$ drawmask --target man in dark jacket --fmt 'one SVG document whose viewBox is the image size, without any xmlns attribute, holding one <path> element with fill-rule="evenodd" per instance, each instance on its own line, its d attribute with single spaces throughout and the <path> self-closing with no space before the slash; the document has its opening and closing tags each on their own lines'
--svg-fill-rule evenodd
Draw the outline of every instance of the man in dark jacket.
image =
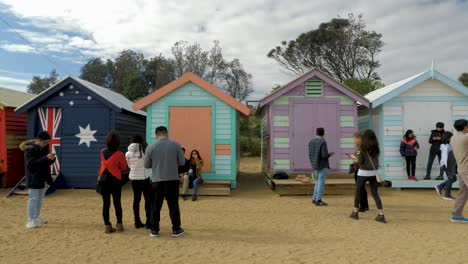
<svg viewBox="0 0 468 264">
<path fill-rule="evenodd" d="M 179 166 L 179 174 L 180 180 L 182 184 L 182 198 L 184 201 L 187 200 L 187 193 L 190 183 L 189 177 L 188 173 L 190 168 L 190 160 L 186 158 L 185 159 L 185 163 L 183 166 Z M 182 150 L 185 156 L 185 149 L 186 148 L 182 147 Z"/>
<path fill-rule="evenodd" d="M 321 200 L 323 193 L 325 181 L 328 174 L 329 164 L 329 157 L 333 155 L 333 152 L 329 153 L 328 151 L 327 144 L 324 138 L 324 128 L 317 128 L 316 133 L 316 138 L 312 139 L 309 143 L 309 158 L 316 177 L 315 186 L 313 196 L 313 203 L 318 206 L 324 206 L 328 204 Z"/>
<path fill-rule="evenodd" d="M 49 144 L 50 137 L 49 133 L 45 131 L 40 131 L 35 140 L 27 140 L 20 145 L 20 148 L 25 151 L 24 155 L 25 159 L 25 169 L 26 183 L 28 190 L 29 197 L 28 204 L 28 221 L 26 227 L 29 228 L 34 228 L 47 223 L 47 221 L 40 217 L 40 213 L 42 202 L 46 192 L 46 188 L 45 183 L 52 184 L 52 180 L 50 166 L 55 162 L 55 154 L 49 152 L 48 144 Z"/>
<path fill-rule="evenodd" d="M 441 156 L 440 146 L 442 142 L 442 137 L 444 132 L 444 123 L 440 122 L 439 122 L 437 123 L 436 124 L 436 129 L 431 131 L 431 134 L 429 139 L 429 143 L 432 144 L 429 153 L 426 176 L 423 178 L 426 180 L 430 180 L 430 179 L 432 168 L 433 163 L 436 156 L 438 157 L 439 164 L 440 164 Z M 443 180 L 443 169 L 440 168 L 440 172 L 438 178 L 437 176 L 436 180 Z"/>
</svg>

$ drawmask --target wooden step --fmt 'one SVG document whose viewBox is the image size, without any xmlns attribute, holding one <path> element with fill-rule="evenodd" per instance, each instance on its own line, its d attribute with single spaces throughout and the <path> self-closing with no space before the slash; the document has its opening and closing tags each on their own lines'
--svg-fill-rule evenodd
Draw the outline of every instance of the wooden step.
<svg viewBox="0 0 468 264">
<path fill-rule="evenodd" d="M 271 180 L 274 187 L 275 192 L 281 196 L 290 195 L 311 195 L 313 192 L 316 183 L 312 181 L 308 182 L 304 182 L 291 179 L 279 180 L 274 179 Z M 327 179 L 325 183 L 324 194 L 347 194 L 355 192 L 355 185 L 354 178 L 349 178 L 347 179 Z"/>
</svg>

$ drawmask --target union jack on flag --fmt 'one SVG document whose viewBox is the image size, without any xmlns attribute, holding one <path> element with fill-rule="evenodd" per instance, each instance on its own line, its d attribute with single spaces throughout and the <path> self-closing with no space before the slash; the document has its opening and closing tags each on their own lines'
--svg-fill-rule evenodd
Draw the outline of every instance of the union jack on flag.
<svg viewBox="0 0 468 264">
<path fill-rule="evenodd" d="M 60 166 L 59 157 L 57 151 L 61 146 L 61 140 L 60 136 L 61 132 L 60 125 L 61 125 L 62 109 L 60 108 L 46 107 L 48 108 L 38 108 L 39 117 L 41 126 L 43 131 L 47 131 L 50 134 L 51 138 L 49 141 L 49 148 L 51 152 L 56 154 L 56 158 L 55 162 L 51 166 L 51 173 L 58 175 L 60 172 Z"/>
</svg>

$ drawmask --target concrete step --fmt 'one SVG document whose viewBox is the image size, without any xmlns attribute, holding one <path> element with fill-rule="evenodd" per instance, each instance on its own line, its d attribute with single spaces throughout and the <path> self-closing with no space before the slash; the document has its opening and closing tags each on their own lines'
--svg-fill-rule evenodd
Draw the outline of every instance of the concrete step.
<svg viewBox="0 0 468 264">
<path fill-rule="evenodd" d="M 402 189 L 407 188 L 422 188 L 431 189 L 435 186 L 443 182 L 442 180 L 422 180 L 414 181 L 405 179 L 403 180 L 391 180 L 392 186 L 392 188 L 398 188 Z M 459 188 L 459 186 L 458 181 L 457 181 L 453 183 L 452 188 Z"/>
</svg>

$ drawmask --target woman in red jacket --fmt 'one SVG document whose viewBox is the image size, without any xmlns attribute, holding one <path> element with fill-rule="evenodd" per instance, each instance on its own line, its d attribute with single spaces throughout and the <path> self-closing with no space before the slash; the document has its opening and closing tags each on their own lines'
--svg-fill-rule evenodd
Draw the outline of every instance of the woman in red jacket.
<svg viewBox="0 0 468 264">
<path fill-rule="evenodd" d="M 107 135 L 106 142 L 106 148 L 101 151 L 101 167 L 99 171 L 98 184 L 99 193 L 102 195 L 103 201 L 103 210 L 102 210 L 105 227 L 105 233 L 111 233 L 117 231 L 122 232 L 123 230 L 122 218 L 121 195 L 122 187 L 121 176 L 121 172 L 126 169 L 126 161 L 123 153 L 117 149 L 120 145 L 120 136 L 116 131 L 112 131 Z M 116 229 L 113 228 L 109 219 L 109 212 L 111 201 L 111 195 L 112 197 L 117 220 Z"/>
</svg>

